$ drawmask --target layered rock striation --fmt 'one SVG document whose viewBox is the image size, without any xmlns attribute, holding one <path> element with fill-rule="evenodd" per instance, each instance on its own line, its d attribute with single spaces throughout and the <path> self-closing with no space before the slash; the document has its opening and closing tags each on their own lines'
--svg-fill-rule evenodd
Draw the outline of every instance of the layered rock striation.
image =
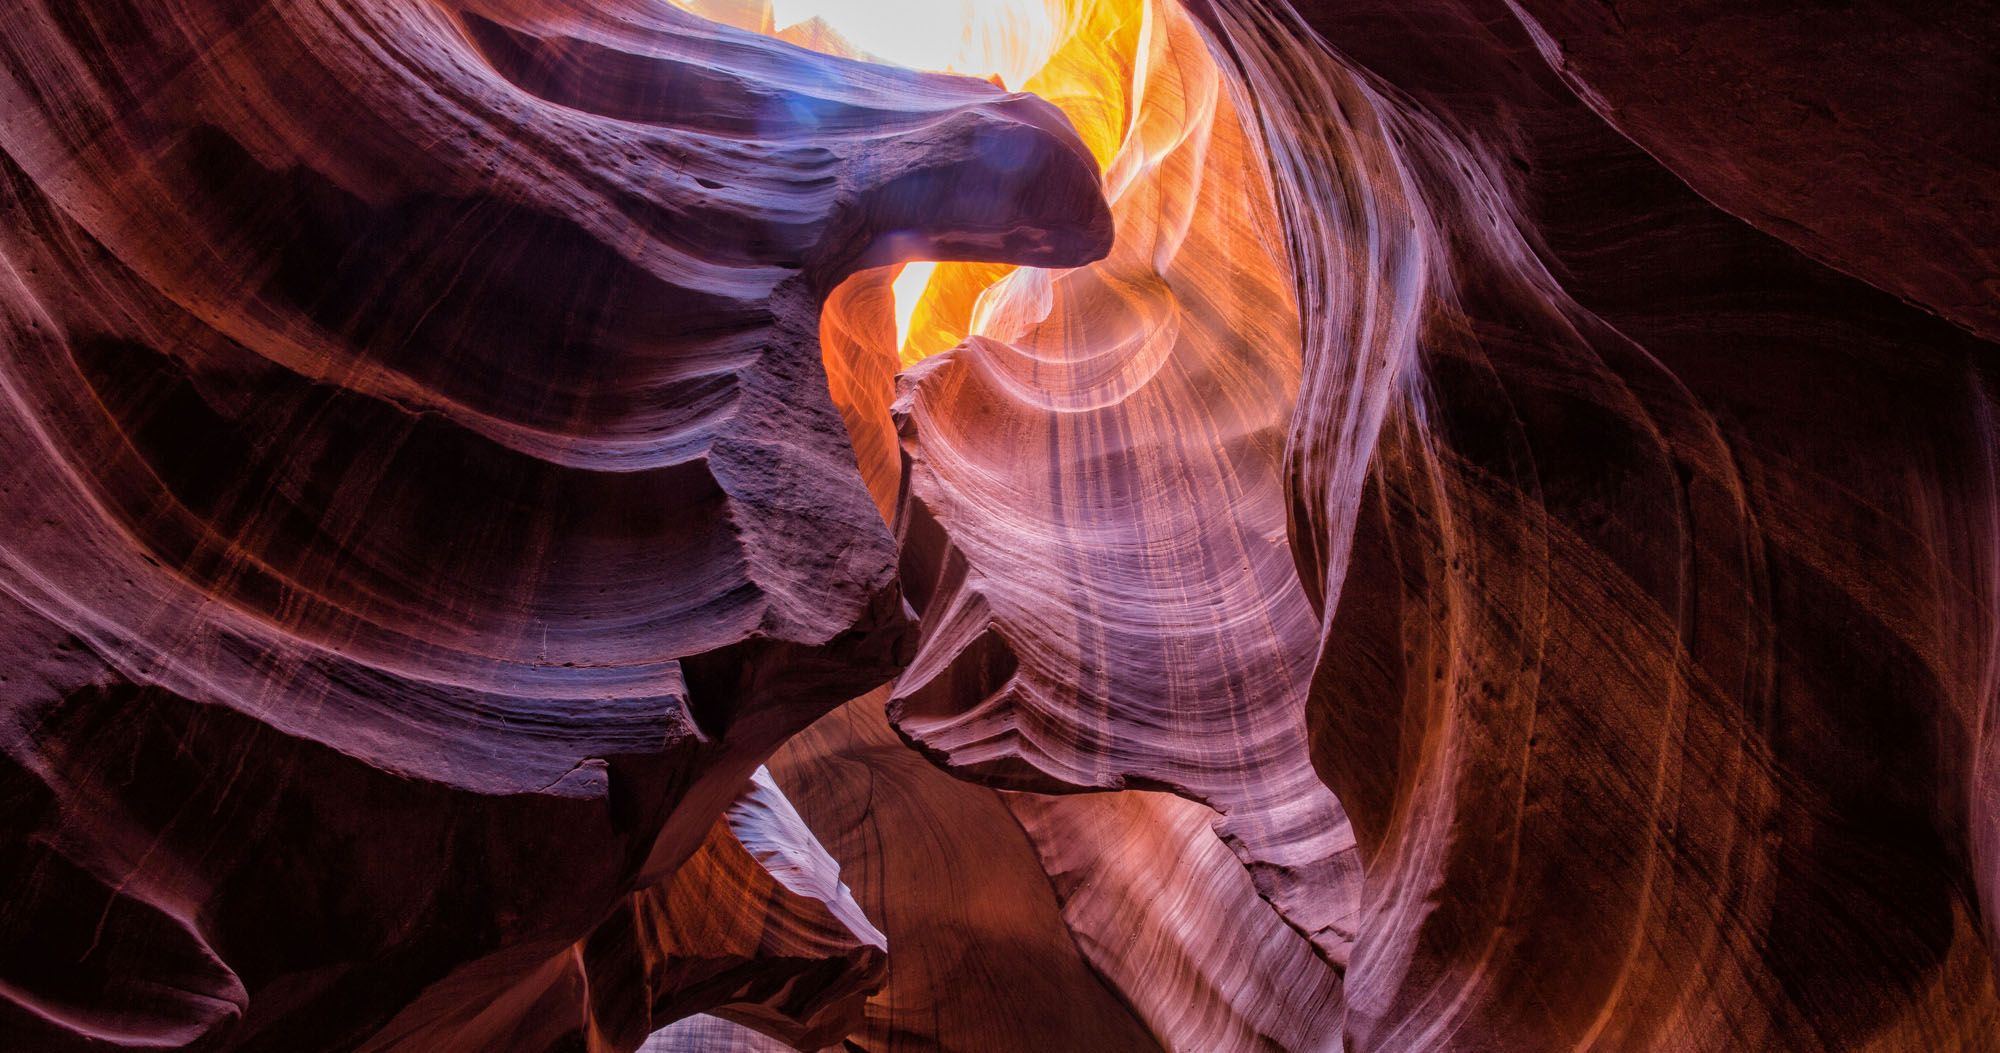
<svg viewBox="0 0 2000 1053">
<path fill-rule="evenodd" d="M 1956 291 L 1983 280 L 1977 254 L 1913 248 L 1980 227 L 1980 193 L 1926 195 L 1907 210 L 1836 207 L 1923 181 L 1985 185 L 1985 167 L 1939 140 L 1922 143 L 1920 164 L 1897 159 L 1950 101 L 1882 86 L 1871 68 L 1790 61 L 1797 37 L 1739 31 L 1781 19 L 1764 11 L 1675 37 L 1672 15 L 1618 9 L 1616 29 L 1578 4 L 1302 5 L 1302 16 L 1234 2 L 1205 7 L 1273 144 L 1306 316 L 1305 378 L 1291 437 L 1292 546 L 1324 620 L 1308 710 L 1316 766 L 1348 811 L 1366 870 L 1361 918 L 1344 982 L 1349 1049 L 1985 1049 L 1994 1041 L 1991 745 L 1996 596 L 1992 346 L 1896 297 L 1980 329 Z M 1865 92 L 1876 120 L 1792 127 L 1768 100 L 1785 89 L 1842 105 Z M 1990 64 L 1991 51 L 1903 32 L 1855 42 L 1852 55 L 1941 48 L 1941 61 Z M 1643 59 L 1594 66 L 1619 42 L 1687 62 L 1669 94 Z M 1845 147 L 1892 112 L 1908 115 L 1867 159 L 1844 164 Z M 1684 72 L 1729 63 L 1759 70 L 1736 92 Z M 1929 208 L 1965 214 L 1964 226 L 1940 232 Z"/>
<path fill-rule="evenodd" d="M 31 1048 L 633 1048 L 651 1010 L 692 999 L 659 961 L 782 959 L 706 1001 L 838 1038 L 815 1001 L 869 987 L 872 937 L 837 910 L 796 939 L 693 924 L 684 907 L 806 903 L 717 821 L 772 749 L 825 711 L 895 675 L 915 640 L 897 584 L 895 544 L 864 490 L 819 363 L 818 304 L 851 271 L 915 256 L 1074 265 L 1104 253 L 1110 230 L 1093 161 L 1052 106 L 976 83 L 822 57 L 650 3 L 190 3 L 17 4 L 0 17 L 0 153 L 4 158 L 0 579 L 7 903 L 0 1029 Z M 639 1002 L 570 1011 L 589 975 L 612 974 Z"/>
<path fill-rule="evenodd" d="M 866 61 L 829 17 L 782 25 L 765 0 L 21 0 L 0 18 L 0 1045 L 25 1049 L 691 1051 L 722 1050 L 1990 1050 L 2000 1038 L 1993 951 L 2000 936 L 2000 543 L 1993 10 L 1983 3 L 1917 14 L 1871 0 L 1816 7 L 1499 0 L 1058 0 L 1029 12 L 1054 35 L 997 47 L 1023 91 Z"/>
</svg>

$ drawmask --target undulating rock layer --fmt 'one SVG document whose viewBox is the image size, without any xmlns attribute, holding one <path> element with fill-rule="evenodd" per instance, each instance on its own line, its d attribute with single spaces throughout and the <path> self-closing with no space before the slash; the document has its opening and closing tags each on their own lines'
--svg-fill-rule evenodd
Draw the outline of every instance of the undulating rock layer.
<svg viewBox="0 0 2000 1053">
<path fill-rule="evenodd" d="M 706 1052 L 2000 1050 L 2000 346 L 2000 10 L 1991 5 L 1587 3 L 1573 0 L 968 0 L 954 76 L 876 62 L 829 5 L 719 0 L 15 0 L 0 21 L 0 1049 Z"/>
<path fill-rule="evenodd" d="M 1953 288 L 1913 278 L 1949 253 L 1870 255 L 1933 236 L 1926 207 L 1990 221 L 1991 179 L 1965 199 L 1926 198 L 1902 216 L 1827 214 L 1825 201 L 1982 172 L 1927 133 L 1938 99 L 1887 104 L 1909 120 L 1882 142 L 1928 140 L 1921 162 L 1842 166 L 1850 143 L 1873 134 L 1882 106 L 1772 131 L 1771 96 L 1814 102 L 1889 91 L 1862 68 L 1790 67 L 1779 15 L 1657 17 L 1658 48 L 1689 49 L 1677 93 L 1649 92 L 1636 58 L 1599 81 L 1568 55 L 1608 27 L 1580 4 L 1311 4 L 1300 16 L 1221 1 L 1206 8 L 1274 147 L 1306 311 L 1305 373 L 1290 446 L 1291 538 L 1323 623 L 1308 712 L 1316 767 L 1347 809 L 1367 872 L 1356 944 L 1345 975 L 1346 1041 L 1360 1049 L 1989 1049 L 1998 1035 L 1992 971 L 1996 610 L 1994 347 L 1887 292 L 1972 324 Z M 1756 176 L 1777 155 L 1820 181 L 1810 198 Z M 1710 153 L 1705 122 L 1722 105 L 1750 110 L 1720 133 L 1741 148 Z M 1992 68 L 1991 46 L 1965 37 L 1939 58 Z M 1642 111 L 1673 148 L 1618 130 Z M 1990 266 L 1949 263 L 1961 284 L 1991 283 Z M 1813 259 L 1816 255 L 1883 282 L 1874 289 Z M 1866 249 L 1857 222 L 1897 232 Z M 1901 30 L 1882 50 L 1935 45 Z M 1993 127 L 1991 108 L 1966 107 L 1958 118 Z M 1764 68 L 1745 88 L 1720 69 Z"/>
<path fill-rule="evenodd" d="M 758 870 L 770 861 L 717 821 L 771 750 L 826 711 L 894 676 L 914 644 L 890 533 L 866 495 L 819 365 L 818 302 L 854 269 L 916 255 L 1074 265 L 1106 252 L 1110 230 L 1095 164 L 1051 105 L 978 83 L 822 57 L 651 3 L 60 3 L 12 5 L 0 23 L 5 190 L 4 524 L 6 929 L 0 1028 L 27 1047 L 452 1048 L 636 1047 L 653 1012 L 754 1000 L 742 1015 L 837 1038 L 820 1000 L 868 984 L 881 950 L 849 911 L 796 918 L 797 935 L 680 914 L 826 907 Z M 605 1003 L 599 970 L 615 973 L 624 1000 Z M 747 974 L 716 988 L 722 958 Z"/>
</svg>

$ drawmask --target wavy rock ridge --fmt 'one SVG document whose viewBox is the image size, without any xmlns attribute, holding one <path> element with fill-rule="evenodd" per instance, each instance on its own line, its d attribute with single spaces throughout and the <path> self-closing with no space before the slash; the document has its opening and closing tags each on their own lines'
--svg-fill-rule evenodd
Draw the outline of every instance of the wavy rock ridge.
<svg viewBox="0 0 2000 1053">
<path fill-rule="evenodd" d="M 981 85 L 818 57 L 650 4 L 27 4 L 4 16 L 5 374 L 4 622 L 10 946 L 51 949 L 9 961 L 0 1006 L 6 1030 L 35 1045 L 488 1048 L 479 1029 L 512 1012 L 530 1023 L 493 1027 L 525 1048 L 583 1039 L 630 1049 L 650 1030 L 604 1024 L 645 1004 L 570 1011 L 578 970 L 629 974 L 656 1006 L 680 1004 L 659 955 L 818 960 L 841 940 L 870 942 L 837 913 L 803 934 L 739 943 L 674 915 L 714 899 L 682 887 L 718 867 L 742 897 L 770 881 L 712 826 L 769 751 L 815 717 L 899 671 L 909 646 L 890 535 L 869 503 L 819 369 L 817 302 L 851 270 L 916 254 L 1074 264 L 1101 253 L 1109 232 L 1093 163 L 1048 104 Z M 780 999 L 748 1014 L 822 1031 L 818 998 L 767 975 L 722 999 Z M 616 910 L 634 911 L 637 934 L 604 931 Z M 818 990 L 865 989 L 865 971 Z"/>
<path fill-rule="evenodd" d="M 2000 10 L 1539 0 L 1018 0 L 966 6 L 967 39 L 930 74 L 863 60 L 831 2 L 802 22 L 760 0 L 22 0 L 0 24 L 0 878 L 0 1046 L 25 1049 L 412 1050 L 1990 1050 L 1998 1045 L 2000 470 L 1995 468 Z"/>
<path fill-rule="evenodd" d="M 1292 433 L 1293 543 L 1324 620 L 1308 715 L 1317 767 L 1349 812 L 1365 864 L 1362 916 L 1344 987 L 1351 1049 L 1985 1049 L 1995 1037 L 1990 793 L 1994 628 L 1992 347 L 1809 258 L 1857 258 L 1820 198 L 1763 203 L 1796 218 L 1760 229 L 1718 210 L 1742 200 L 1714 183 L 1742 178 L 1773 143 L 1718 159 L 1694 144 L 1624 139 L 1605 118 L 1676 110 L 1614 70 L 1602 82 L 1560 56 L 1594 47 L 1587 13 L 1555 3 L 1314 6 L 1287 20 L 1245 3 L 1209 7 L 1273 141 L 1298 144 L 1279 162 L 1308 324 L 1305 381 Z M 1721 36 L 1699 47 L 1693 61 L 1747 64 L 1784 56 L 1785 39 Z M 1833 171 L 1849 127 L 1785 138 L 1803 170 Z M 1853 270 L 1907 296 L 1918 286 L 1884 277 L 1914 261 L 1894 254 Z M 1699 126 L 1714 98 L 1686 93 L 1673 133 Z M 1950 286 L 1912 297 L 1959 318 Z M 1368 244 L 1365 267 L 1312 246 Z M 1829 74 L 1828 97 L 1844 97 L 1863 73 Z M 1325 93 L 1339 106 L 1296 106 Z"/>
</svg>

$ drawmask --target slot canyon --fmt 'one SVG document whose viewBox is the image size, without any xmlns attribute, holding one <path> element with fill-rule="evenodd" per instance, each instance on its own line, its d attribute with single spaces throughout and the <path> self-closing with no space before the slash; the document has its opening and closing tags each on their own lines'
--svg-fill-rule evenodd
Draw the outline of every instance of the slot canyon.
<svg viewBox="0 0 2000 1053">
<path fill-rule="evenodd" d="M 0 1051 L 495 1053 L 2000 1052 L 2000 2 L 1848 0 L 6 0 L 0 34 Z"/>
</svg>

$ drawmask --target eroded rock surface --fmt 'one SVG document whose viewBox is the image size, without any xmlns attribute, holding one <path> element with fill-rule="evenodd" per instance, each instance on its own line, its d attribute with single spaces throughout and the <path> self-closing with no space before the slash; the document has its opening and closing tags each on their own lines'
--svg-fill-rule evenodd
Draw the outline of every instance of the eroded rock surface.
<svg viewBox="0 0 2000 1053">
<path fill-rule="evenodd" d="M 1366 872 L 1361 919 L 1344 984 L 1350 1049 L 1989 1049 L 1994 1036 L 1992 755 L 1996 610 L 1993 347 L 1898 301 L 1891 291 L 1954 316 L 1949 295 L 1910 276 L 1936 266 L 1977 282 L 1979 264 L 1909 249 L 1932 235 L 1926 198 L 1905 214 L 1828 206 L 1843 196 L 1893 193 L 1874 179 L 1908 138 L 1844 170 L 1826 138 L 1740 143 L 1783 119 L 1759 92 L 1707 95 L 1692 77 L 1642 100 L 1644 65 L 1549 67 L 1550 55 L 1604 52 L 1579 20 L 1641 46 L 1769 64 L 1764 80 L 1828 72 L 1827 100 L 1872 90 L 1922 128 L 1933 106 L 1861 69 L 1787 68 L 1791 36 L 1645 34 L 1645 12 L 1578 11 L 1556 32 L 1499 3 L 1309 4 L 1303 19 L 1242 2 L 1206 5 L 1272 140 L 1307 315 L 1306 374 L 1291 438 L 1292 541 L 1324 621 L 1309 711 L 1316 766 L 1348 810 Z M 1822 178 L 1809 200 L 1757 175 L 1782 155 Z M 1697 189 L 1757 220 L 1739 192 L 1797 220 L 1761 230 L 1703 200 Z M 1925 157 L 1961 177 L 1987 172 L 1939 145 Z M 1856 223 L 1885 230 L 1874 258 L 1854 257 Z M 1913 37 L 1864 42 L 1851 55 L 1915 46 Z M 1604 115 L 1637 117 L 1636 147 Z M 1727 106 L 1731 127 L 1718 146 L 1711 122 Z M 1871 289 L 1813 256 L 1882 282 Z M 1956 60 L 1991 62 L 1977 45 Z"/>
<path fill-rule="evenodd" d="M 919 255 L 1073 265 L 1102 254 L 1110 231 L 1094 163 L 1052 106 L 965 79 L 920 75 L 817 56 L 651 3 L 123 2 L 16 4 L 0 17 L 0 256 L 6 354 L 0 365 L 0 646 L 5 648 L 7 884 L 4 1028 L 34 1047 L 487 1048 L 475 1031 L 412 1039 L 434 1021 L 554 1000 L 573 948 L 616 911 L 649 911 L 768 752 L 819 714 L 895 675 L 911 652 L 892 539 L 864 489 L 819 363 L 818 303 L 851 270 Z M 578 1041 L 579 1017 L 543 1013 L 519 1049 Z M 644 1027 L 586 1037 L 631 1049 Z M 857 984 L 845 965 L 799 985 Z"/>
<path fill-rule="evenodd" d="M 1992 952 L 2000 935 L 2000 438 L 1995 11 L 1983 2 L 1918 13 L 1875 0 L 1811 6 L 1533 0 L 1062 0 L 1058 39 L 1025 91 L 861 62 L 828 20 L 780 26 L 764 0 L 21 0 L 0 15 L 0 1045 L 30 1049 L 681 1051 L 708 1050 L 1990 1050 L 2000 1029 Z"/>
</svg>

